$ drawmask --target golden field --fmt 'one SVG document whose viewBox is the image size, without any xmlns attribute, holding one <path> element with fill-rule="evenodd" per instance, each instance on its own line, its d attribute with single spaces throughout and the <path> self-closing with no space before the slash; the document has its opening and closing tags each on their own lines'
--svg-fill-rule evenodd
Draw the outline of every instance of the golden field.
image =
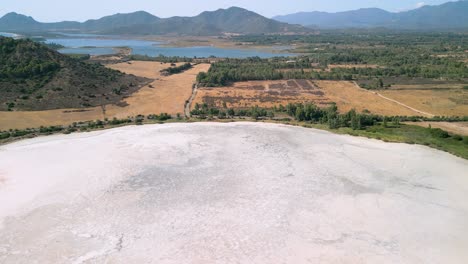
<svg viewBox="0 0 468 264">
<path fill-rule="evenodd" d="M 280 81 L 259 81 L 239 82 L 227 87 L 205 87 L 200 88 L 192 105 L 206 103 L 209 105 L 220 107 L 225 103 L 227 107 L 238 108 L 246 108 L 254 106 L 266 107 L 270 107 L 281 104 L 285 105 L 289 103 L 302 102 L 313 102 L 320 106 L 326 106 L 333 102 L 335 102 L 341 112 L 346 112 L 354 108 L 360 112 L 367 110 L 375 114 L 388 115 L 418 115 L 420 114 L 408 108 L 385 99 L 372 92 L 360 88 L 352 82 L 342 81 L 278 80 Z"/>
<path fill-rule="evenodd" d="M 379 91 L 382 95 L 408 105 L 436 116 L 464 116 L 468 115 L 468 90 L 464 89 L 438 89 L 433 89 L 393 90 L 390 90 Z"/>
</svg>

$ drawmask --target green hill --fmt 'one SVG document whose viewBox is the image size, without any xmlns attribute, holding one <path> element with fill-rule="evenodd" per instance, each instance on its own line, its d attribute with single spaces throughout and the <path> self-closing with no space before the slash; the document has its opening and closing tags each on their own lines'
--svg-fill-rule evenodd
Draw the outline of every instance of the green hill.
<svg viewBox="0 0 468 264">
<path fill-rule="evenodd" d="M 137 90 L 140 85 L 148 80 L 126 74 L 106 68 L 99 64 L 89 63 L 63 55 L 42 45 L 29 40 L 14 40 L 10 38 L 0 37 L 0 110 L 41 110 L 63 108 L 79 108 L 119 102 L 125 96 Z"/>
<path fill-rule="evenodd" d="M 101 31 L 110 30 L 114 28 L 136 25 L 153 24 L 160 20 L 160 18 L 146 12 L 142 11 L 126 14 L 117 14 L 109 16 L 104 17 L 96 20 L 89 20 L 83 23 L 80 27 L 81 30 L 90 31 Z"/>
</svg>

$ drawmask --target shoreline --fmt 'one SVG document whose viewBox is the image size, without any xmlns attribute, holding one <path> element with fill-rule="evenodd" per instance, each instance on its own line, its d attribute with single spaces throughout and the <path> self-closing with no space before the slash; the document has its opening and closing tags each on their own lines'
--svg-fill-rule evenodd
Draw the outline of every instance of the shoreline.
<svg viewBox="0 0 468 264">
<path fill-rule="evenodd" d="M 240 43 L 228 39 L 211 36 L 212 37 L 186 37 L 154 36 L 134 36 L 130 35 L 116 36 L 108 35 L 110 36 L 99 35 L 91 39 L 110 40 L 114 39 L 117 40 L 135 40 L 152 42 L 152 46 L 162 48 L 196 48 L 201 47 L 222 49 L 247 51 L 268 53 L 275 54 L 286 54 L 295 57 L 304 53 L 294 52 L 294 47 L 281 45 L 259 45 Z M 116 52 L 112 54 L 106 54 L 94 55 L 97 56 L 121 55 L 121 46 L 111 47 L 101 47 L 97 46 L 94 48 L 109 48 L 115 50 Z M 129 47 L 123 47 L 130 50 L 123 52 L 128 55 L 132 54 L 132 49 Z M 75 37 L 67 36 L 67 38 L 74 39 L 79 37 Z M 65 47 L 65 49 L 76 49 L 73 47 Z M 49 38 L 52 40 L 55 38 Z"/>
<path fill-rule="evenodd" d="M 351 130 L 348 128 L 330 129 L 325 126 L 327 125 L 295 121 L 295 120 L 288 121 L 274 120 L 255 120 L 247 118 L 231 119 L 216 119 L 210 120 L 189 118 L 191 119 L 184 119 L 171 119 L 163 121 L 154 120 L 150 121 L 146 120 L 140 123 L 135 123 L 135 121 L 123 124 L 113 125 L 107 124 L 103 127 L 93 128 L 88 128 L 85 130 L 78 130 L 71 132 L 63 131 L 53 132 L 42 134 L 29 135 L 22 137 L 16 137 L 5 140 L 0 140 L 0 147 L 5 146 L 26 140 L 51 136 L 88 133 L 136 126 L 161 125 L 174 124 L 188 124 L 192 123 L 213 124 L 244 123 L 274 124 L 294 127 L 298 127 L 326 132 L 332 134 L 379 141 L 383 143 L 392 143 L 423 146 L 437 151 L 441 151 L 462 159 L 468 160 L 468 156 L 460 155 L 449 150 L 444 149 L 440 146 L 422 144 L 408 140 L 387 136 L 389 137 L 384 137 L 380 134 L 374 134 L 370 133 L 366 130 Z M 420 127 L 416 125 L 404 125 L 410 127 Z M 462 141 L 460 144 L 464 144 Z"/>
</svg>

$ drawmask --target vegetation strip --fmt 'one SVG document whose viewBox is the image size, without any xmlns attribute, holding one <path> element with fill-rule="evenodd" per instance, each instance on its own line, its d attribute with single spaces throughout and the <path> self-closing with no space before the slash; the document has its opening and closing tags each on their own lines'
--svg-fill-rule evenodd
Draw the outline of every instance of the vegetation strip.
<svg viewBox="0 0 468 264">
<path fill-rule="evenodd" d="M 299 103 L 276 107 L 269 109 L 256 107 L 242 110 L 211 108 L 206 105 L 195 105 L 191 118 L 182 118 L 179 114 L 175 119 L 167 114 L 129 117 L 124 119 L 100 120 L 74 123 L 69 126 L 61 126 L 41 127 L 37 129 L 13 130 L 0 132 L 0 143 L 7 143 L 21 139 L 57 133 L 64 133 L 83 132 L 126 125 L 138 125 L 171 122 L 188 122 L 211 121 L 225 122 L 242 121 L 256 121 L 271 122 L 327 130 L 335 133 L 366 137 L 385 141 L 424 145 L 451 153 L 468 160 L 468 137 L 449 133 L 439 128 L 423 127 L 402 124 L 403 121 L 420 120 L 416 117 L 390 117 L 366 114 L 359 114 L 352 110 L 345 114 L 339 114 L 336 104 L 324 109 L 322 109 L 312 104 L 303 104 Z"/>
<path fill-rule="evenodd" d="M 167 75 L 165 76 L 181 73 L 190 69 L 193 67 L 191 63 L 186 63 L 184 64 L 179 66 L 175 66 L 175 64 L 172 64 L 171 67 L 164 69 L 160 71 L 162 75 Z"/>
</svg>

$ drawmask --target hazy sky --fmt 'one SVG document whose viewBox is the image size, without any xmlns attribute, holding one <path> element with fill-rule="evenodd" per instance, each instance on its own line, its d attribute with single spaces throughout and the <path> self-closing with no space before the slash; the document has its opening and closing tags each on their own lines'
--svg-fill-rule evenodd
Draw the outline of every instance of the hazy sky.
<svg viewBox="0 0 468 264">
<path fill-rule="evenodd" d="M 276 15 L 292 13 L 302 11 L 324 11 L 335 12 L 367 7 L 377 7 L 392 11 L 399 11 L 412 9 L 425 4 L 432 5 L 440 4 L 448 1 L 446 0 L 404 0 L 168 0 L 49 0 L 0 0 L 0 16 L 12 11 L 32 16 L 39 21 L 46 22 L 68 20 L 83 21 L 87 19 L 100 17 L 116 13 L 126 13 L 140 10 L 144 10 L 160 17 L 181 16 L 192 16 L 206 10 L 214 10 L 234 6 L 243 7 L 269 17 Z"/>
</svg>

